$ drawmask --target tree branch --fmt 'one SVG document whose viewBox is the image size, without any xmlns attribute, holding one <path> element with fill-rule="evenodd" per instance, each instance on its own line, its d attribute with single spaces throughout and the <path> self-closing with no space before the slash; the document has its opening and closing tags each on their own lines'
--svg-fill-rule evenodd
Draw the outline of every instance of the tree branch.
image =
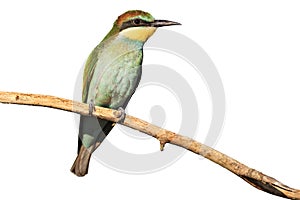
<svg viewBox="0 0 300 200">
<path fill-rule="evenodd" d="M 128 115 L 125 118 L 120 124 L 124 125 L 154 137 L 160 141 L 161 150 L 163 150 L 165 144 L 168 143 L 179 146 L 204 157 L 225 168 L 241 178 L 256 188 L 274 195 L 291 199 L 300 199 L 300 191 L 289 187 L 281 183 L 275 179 L 247 166 L 228 156 L 210 147 L 200 143 L 190 138 L 177 134 L 154 125 L 135 117 Z M 28 94 L 12 92 L 0 92 L 0 102 L 2 103 L 27 105 L 48 107 L 76 113 L 83 115 L 89 115 L 89 106 L 90 105 L 52 96 L 35 94 Z M 118 116 L 120 116 L 119 111 L 101 107 L 96 107 L 92 114 L 93 116 L 115 122 L 119 122 Z"/>
</svg>

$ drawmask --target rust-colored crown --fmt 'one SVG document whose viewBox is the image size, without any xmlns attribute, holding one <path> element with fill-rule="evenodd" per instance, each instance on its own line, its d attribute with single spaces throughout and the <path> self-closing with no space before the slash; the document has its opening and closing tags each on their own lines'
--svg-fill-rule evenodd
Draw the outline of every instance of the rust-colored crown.
<svg viewBox="0 0 300 200">
<path fill-rule="evenodd" d="M 135 18 L 139 18 L 143 20 L 151 22 L 152 21 L 154 21 L 154 19 L 152 15 L 150 13 L 139 10 L 131 10 L 129 11 L 128 11 L 119 16 L 115 22 L 115 24 L 119 27 L 121 27 L 123 23 L 127 21 Z"/>
</svg>

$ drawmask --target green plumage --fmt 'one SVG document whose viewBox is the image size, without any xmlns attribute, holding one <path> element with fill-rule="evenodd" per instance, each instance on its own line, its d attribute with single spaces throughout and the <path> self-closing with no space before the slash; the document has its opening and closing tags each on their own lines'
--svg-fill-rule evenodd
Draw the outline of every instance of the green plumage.
<svg viewBox="0 0 300 200">
<path fill-rule="evenodd" d="M 107 107 L 109 108 L 116 109 L 120 107 L 125 108 L 130 98 L 134 92 L 141 78 L 141 67 L 143 55 L 142 51 L 143 43 L 138 41 L 132 41 L 124 37 L 117 35 L 101 42 L 92 52 L 89 57 L 85 66 L 83 85 L 82 101 L 86 103 L 92 102 L 97 106 Z M 106 136 L 111 129 L 113 123 L 108 121 L 99 119 L 98 129 L 91 130 L 91 121 L 97 121 L 89 118 L 95 118 L 93 117 L 81 117 L 80 138 L 85 147 L 88 148 L 96 142 L 103 142 L 98 140 L 97 138 L 101 128 L 106 130 L 104 133 Z M 89 124 L 85 127 L 82 123 Z"/>
<path fill-rule="evenodd" d="M 101 42 L 93 51 L 85 67 L 85 72 L 83 82 L 83 102 L 88 103 L 93 100 L 97 106 L 105 106 L 111 108 L 117 108 L 123 105 L 124 101 L 131 96 L 135 89 L 140 78 L 142 58 L 142 51 L 143 43 L 138 41 L 134 41 L 118 35 Z"/>
</svg>

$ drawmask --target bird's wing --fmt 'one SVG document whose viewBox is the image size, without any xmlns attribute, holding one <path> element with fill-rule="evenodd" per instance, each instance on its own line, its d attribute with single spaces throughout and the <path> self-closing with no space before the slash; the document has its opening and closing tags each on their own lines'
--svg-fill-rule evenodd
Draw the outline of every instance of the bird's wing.
<svg viewBox="0 0 300 200">
<path fill-rule="evenodd" d="M 91 53 L 88 58 L 86 62 L 83 77 L 83 81 L 82 98 L 82 102 L 86 103 L 88 96 L 89 87 L 91 80 L 93 76 L 97 61 L 98 61 L 99 46 L 97 46 Z"/>
</svg>

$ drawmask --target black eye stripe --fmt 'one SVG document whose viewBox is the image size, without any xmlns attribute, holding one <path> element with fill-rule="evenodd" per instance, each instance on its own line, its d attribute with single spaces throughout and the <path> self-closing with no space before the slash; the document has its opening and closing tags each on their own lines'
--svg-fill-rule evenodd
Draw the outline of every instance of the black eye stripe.
<svg viewBox="0 0 300 200">
<path fill-rule="evenodd" d="M 124 29 L 132 27 L 145 26 L 151 26 L 151 23 L 138 18 L 135 18 L 137 19 L 133 19 L 125 22 L 124 21 L 120 29 L 120 31 L 124 30 Z"/>
</svg>

